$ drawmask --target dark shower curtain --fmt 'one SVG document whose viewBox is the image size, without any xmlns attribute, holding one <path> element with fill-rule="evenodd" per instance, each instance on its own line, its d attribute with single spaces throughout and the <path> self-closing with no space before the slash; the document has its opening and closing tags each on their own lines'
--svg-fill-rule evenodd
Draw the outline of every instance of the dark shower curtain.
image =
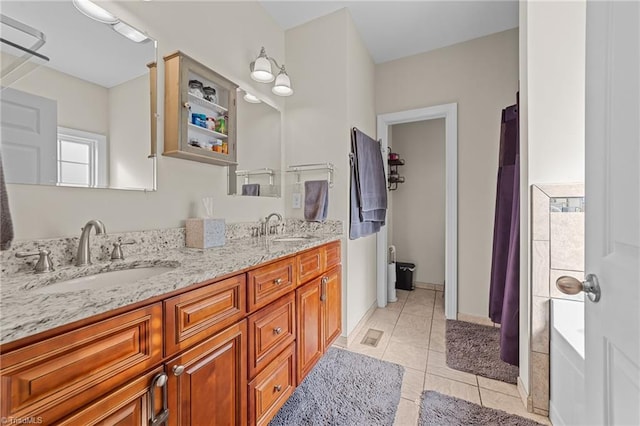
<svg viewBox="0 0 640 426">
<path fill-rule="evenodd" d="M 513 105 L 502 110 L 502 117 L 494 228 L 489 315 L 493 322 L 501 324 L 500 355 L 502 360 L 514 365 L 519 365 L 519 248 L 520 239 L 519 200 L 519 132 L 518 105 Z"/>
</svg>

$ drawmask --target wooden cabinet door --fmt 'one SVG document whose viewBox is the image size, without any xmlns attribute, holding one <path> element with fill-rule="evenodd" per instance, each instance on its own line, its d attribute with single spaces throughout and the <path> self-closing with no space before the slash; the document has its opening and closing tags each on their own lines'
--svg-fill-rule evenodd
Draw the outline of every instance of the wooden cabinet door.
<svg viewBox="0 0 640 426">
<path fill-rule="evenodd" d="M 301 287 L 296 290 L 297 322 L 297 384 L 300 384 L 305 377 L 321 357 L 323 353 L 322 315 L 321 294 L 321 280 L 318 278 Z"/>
<path fill-rule="evenodd" d="M 322 306 L 323 328 L 323 349 L 325 350 L 341 335 L 341 315 L 342 311 L 341 302 L 341 267 L 337 266 L 323 275 L 324 280 L 321 283 L 323 287 L 321 290 L 324 296 Z"/>
<path fill-rule="evenodd" d="M 247 321 L 243 320 L 212 337 L 168 362 L 166 370 L 169 377 L 168 384 L 169 406 L 169 426 L 245 425 L 247 414 L 247 377 L 246 373 L 247 363 Z"/>
</svg>

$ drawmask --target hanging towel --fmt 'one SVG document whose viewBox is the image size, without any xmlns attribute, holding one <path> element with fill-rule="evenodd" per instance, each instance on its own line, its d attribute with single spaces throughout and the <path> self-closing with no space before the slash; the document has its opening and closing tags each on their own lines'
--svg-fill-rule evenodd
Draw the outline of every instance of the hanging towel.
<svg viewBox="0 0 640 426">
<path fill-rule="evenodd" d="M 242 187 L 242 195 L 245 196 L 259 196 L 260 194 L 260 184 L 243 184 Z"/>
<path fill-rule="evenodd" d="M 327 180 L 318 180 L 314 181 L 305 181 L 305 199 L 304 216 L 306 221 L 311 222 L 323 222 L 327 219 L 328 205 L 328 190 L 329 186 Z"/>
<path fill-rule="evenodd" d="M 2 163 L 2 158 L 0 153 L 0 250 L 6 250 L 10 248 L 14 235 L 12 220 L 8 200 L 8 196 L 6 188 Z"/>
<path fill-rule="evenodd" d="M 383 161 L 378 142 L 369 137 L 354 127 L 351 134 L 352 142 L 351 180 L 350 197 L 350 239 L 355 239 L 378 232 L 385 223 L 387 204 L 387 192 Z"/>
</svg>

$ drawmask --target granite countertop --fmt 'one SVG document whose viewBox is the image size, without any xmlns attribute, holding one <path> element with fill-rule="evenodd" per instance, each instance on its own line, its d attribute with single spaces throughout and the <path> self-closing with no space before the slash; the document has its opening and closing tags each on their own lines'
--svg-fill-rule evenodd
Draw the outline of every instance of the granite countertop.
<svg viewBox="0 0 640 426">
<path fill-rule="evenodd" d="M 0 290 L 0 345 L 60 326 L 178 290 L 186 287 L 222 276 L 342 238 L 341 234 L 324 234 L 316 234 L 313 240 L 285 242 L 266 242 L 264 238 L 246 238 L 227 241 L 224 247 L 205 249 L 180 248 L 147 255 L 141 254 L 127 257 L 124 261 L 94 263 L 86 267 L 64 266 L 49 274 L 20 273 L 3 275 Z M 46 294 L 38 294 L 37 290 L 55 282 L 103 272 L 147 266 L 167 266 L 176 268 L 168 272 L 128 284 L 97 290 L 77 290 L 73 292 Z"/>
</svg>

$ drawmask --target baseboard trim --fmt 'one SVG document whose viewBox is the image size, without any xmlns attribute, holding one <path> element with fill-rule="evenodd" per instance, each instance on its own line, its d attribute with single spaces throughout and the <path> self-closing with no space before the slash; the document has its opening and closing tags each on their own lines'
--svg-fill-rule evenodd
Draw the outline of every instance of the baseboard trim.
<svg viewBox="0 0 640 426">
<path fill-rule="evenodd" d="M 366 312 L 354 328 L 351 333 L 346 336 L 341 335 L 335 342 L 336 345 L 345 348 L 352 344 L 356 338 L 356 337 L 362 330 L 369 319 L 373 314 L 377 308 L 377 302 L 376 300 Z"/>
<path fill-rule="evenodd" d="M 533 402 L 532 398 L 528 393 L 523 383 L 522 382 L 520 377 L 518 377 L 517 380 L 517 388 L 524 406 L 528 412 L 533 413 Z"/>
<path fill-rule="evenodd" d="M 458 313 L 457 318 L 459 321 L 463 321 L 488 326 L 494 327 L 495 325 L 489 318 L 461 313 Z"/>
</svg>

